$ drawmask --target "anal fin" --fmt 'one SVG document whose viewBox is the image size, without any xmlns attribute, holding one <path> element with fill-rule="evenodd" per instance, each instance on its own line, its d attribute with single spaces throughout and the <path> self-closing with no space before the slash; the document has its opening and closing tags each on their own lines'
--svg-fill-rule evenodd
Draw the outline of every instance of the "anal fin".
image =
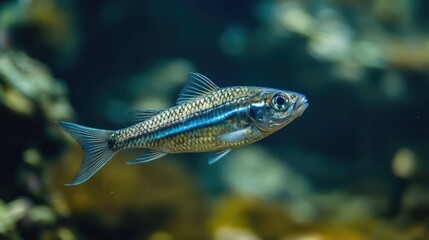
<svg viewBox="0 0 429 240">
<path fill-rule="evenodd" d="M 131 161 L 130 161 L 126 163 L 130 165 L 135 164 L 144 163 L 155 160 L 164 156 L 168 154 L 166 153 L 161 152 L 154 150 L 147 150 L 144 154 L 137 158 Z"/>
</svg>

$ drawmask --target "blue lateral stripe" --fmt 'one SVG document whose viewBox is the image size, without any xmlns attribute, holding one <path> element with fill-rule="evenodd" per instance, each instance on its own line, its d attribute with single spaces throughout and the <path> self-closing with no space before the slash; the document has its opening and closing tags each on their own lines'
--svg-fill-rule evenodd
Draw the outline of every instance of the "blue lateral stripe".
<svg viewBox="0 0 429 240">
<path fill-rule="evenodd" d="M 206 126 L 213 125 L 219 123 L 236 114 L 242 113 L 247 111 L 248 107 L 244 106 L 239 108 L 233 108 L 221 114 L 217 115 L 216 112 L 221 110 L 214 109 L 203 116 L 199 116 L 196 118 L 188 121 L 177 126 L 170 126 L 166 129 L 154 133 L 151 137 L 152 140 L 156 140 L 160 139 L 180 133 Z M 207 116 L 215 111 L 215 116 L 211 117 Z"/>
</svg>

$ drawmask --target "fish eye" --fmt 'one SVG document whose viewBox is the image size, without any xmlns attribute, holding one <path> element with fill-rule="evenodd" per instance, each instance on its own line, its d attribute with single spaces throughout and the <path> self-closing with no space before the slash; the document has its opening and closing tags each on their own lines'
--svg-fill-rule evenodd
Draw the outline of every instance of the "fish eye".
<svg viewBox="0 0 429 240">
<path fill-rule="evenodd" d="M 289 103 L 289 99 L 285 96 L 281 95 L 274 95 L 271 102 L 272 107 L 277 111 L 282 111 L 286 109 Z"/>
</svg>

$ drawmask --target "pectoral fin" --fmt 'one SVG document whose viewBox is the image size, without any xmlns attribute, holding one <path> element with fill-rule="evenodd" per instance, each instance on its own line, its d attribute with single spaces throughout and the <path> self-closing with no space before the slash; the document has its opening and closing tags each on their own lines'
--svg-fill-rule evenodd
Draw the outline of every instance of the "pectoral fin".
<svg viewBox="0 0 429 240">
<path fill-rule="evenodd" d="M 232 142 L 238 142 L 250 137 L 251 133 L 251 127 L 249 127 L 235 131 L 226 133 L 217 137 L 219 141 Z"/>
<path fill-rule="evenodd" d="M 216 162 L 222 158 L 232 150 L 233 149 L 225 149 L 227 150 L 223 150 L 214 154 L 209 158 L 208 163 L 209 164 L 211 165 L 212 164 Z"/>
<path fill-rule="evenodd" d="M 143 155 L 138 158 L 128 162 L 126 163 L 130 165 L 135 164 L 144 163 L 155 160 L 164 156 L 168 154 L 166 153 L 159 152 L 155 150 L 147 150 Z"/>
</svg>

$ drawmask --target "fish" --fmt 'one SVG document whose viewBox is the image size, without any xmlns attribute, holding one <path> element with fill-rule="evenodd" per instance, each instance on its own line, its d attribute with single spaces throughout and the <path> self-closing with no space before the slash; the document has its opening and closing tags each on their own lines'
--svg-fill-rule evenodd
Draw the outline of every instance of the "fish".
<svg viewBox="0 0 429 240">
<path fill-rule="evenodd" d="M 145 148 L 144 152 L 140 157 L 126 163 L 131 164 L 144 163 L 155 160 L 169 154 L 199 152 L 211 152 L 208 163 L 212 164 L 218 161 L 234 149 L 246 146 L 264 138 L 284 127 L 303 114 L 308 106 L 307 96 L 296 92 L 263 87 L 254 87 L 238 86 L 221 88 L 208 78 L 200 73 L 192 72 L 188 74 L 187 82 L 179 94 L 175 106 L 164 110 L 139 110 L 132 112 L 136 124 L 119 130 L 107 130 L 92 128 L 61 120 L 57 123 L 79 143 L 84 153 L 82 164 L 74 180 L 65 186 L 72 186 L 80 184 L 88 180 L 97 172 L 119 151 L 131 148 Z"/>
</svg>

